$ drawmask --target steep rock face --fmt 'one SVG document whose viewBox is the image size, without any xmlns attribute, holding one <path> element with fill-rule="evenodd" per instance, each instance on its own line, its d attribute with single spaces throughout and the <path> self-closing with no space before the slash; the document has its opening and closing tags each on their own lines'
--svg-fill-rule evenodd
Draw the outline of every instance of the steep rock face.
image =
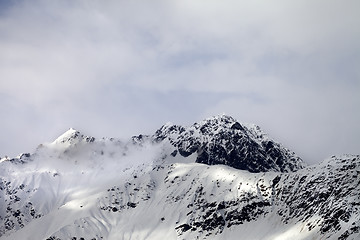
<svg viewBox="0 0 360 240">
<path fill-rule="evenodd" d="M 177 148 L 178 153 L 185 157 L 194 153 L 197 155 L 196 162 L 210 165 L 223 164 L 239 169 L 255 172 L 275 171 L 288 172 L 296 171 L 306 166 L 300 158 L 280 144 L 271 139 L 257 126 L 246 126 L 241 124 L 231 117 L 223 115 L 207 119 L 199 123 L 197 123 L 187 128 L 180 126 L 168 124 L 159 129 L 152 137 L 156 142 L 167 140 Z"/>
</svg>

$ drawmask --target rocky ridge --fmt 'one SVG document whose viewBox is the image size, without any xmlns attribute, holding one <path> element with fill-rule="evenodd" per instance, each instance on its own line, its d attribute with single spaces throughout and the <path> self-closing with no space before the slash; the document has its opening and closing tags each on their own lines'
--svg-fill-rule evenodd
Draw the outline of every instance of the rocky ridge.
<svg viewBox="0 0 360 240">
<path fill-rule="evenodd" d="M 293 152 L 284 147 L 279 143 L 270 138 L 256 125 L 247 126 L 238 122 L 230 116 L 223 115 L 204 120 L 191 126 L 186 128 L 178 125 L 167 124 L 160 128 L 151 138 L 157 142 L 168 140 L 172 146 L 176 147 L 176 151 L 173 155 L 179 154 L 186 157 L 194 153 L 197 155 L 196 162 L 211 165 L 222 164 L 230 166 L 235 168 L 252 172 L 278 171 L 283 172 L 289 172 L 296 171 L 304 167 L 305 163 Z"/>
<path fill-rule="evenodd" d="M 3 159 L 0 163 L 0 239 L 120 239 L 225 239 L 272 239 L 358 239 L 360 235 L 360 178 L 360 155 L 333 156 L 318 165 L 308 166 L 292 152 L 273 140 L 254 125 L 243 125 L 227 115 L 204 120 L 189 127 L 166 124 L 153 135 L 139 135 L 126 142 L 115 139 L 97 139 L 86 136 L 75 130 L 71 129 L 50 144 L 42 144 L 34 154 L 24 154 L 16 158 Z"/>
</svg>

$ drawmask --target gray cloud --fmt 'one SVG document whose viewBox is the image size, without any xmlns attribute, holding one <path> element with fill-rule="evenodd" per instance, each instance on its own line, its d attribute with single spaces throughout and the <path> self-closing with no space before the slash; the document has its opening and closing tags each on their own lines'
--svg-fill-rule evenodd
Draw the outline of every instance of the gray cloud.
<svg viewBox="0 0 360 240">
<path fill-rule="evenodd" d="M 358 10 L 360 6 L 359 1 L 311 1 L 291 2 L 282 0 L 264 3 L 256 1 L 179 1 L 175 2 L 155 1 L 87 1 L 24 1 L 2 3 L 0 15 L 0 91 L 2 98 L 0 109 L 3 114 L 0 126 L 2 134 L 0 145 L 0 156 L 7 154 L 12 155 L 25 151 L 30 151 L 39 143 L 51 140 L 69 127 L 75 127 L 97 136 L 125 136 L 141 133 L 150 133 L 167 121 L 186 125 L 210 115 L 225 113 L 233 115 L 241 121 L 256 123 L 312 163 L 335 153 L 358 153 L 360 112 L 356 110 L 360 103 L 360 69 L 360 36 Z"/>
</svg>

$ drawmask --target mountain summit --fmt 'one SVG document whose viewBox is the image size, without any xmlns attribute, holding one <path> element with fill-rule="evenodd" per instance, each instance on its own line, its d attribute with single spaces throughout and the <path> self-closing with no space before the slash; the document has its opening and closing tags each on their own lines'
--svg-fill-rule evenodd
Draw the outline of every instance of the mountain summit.
<svg viewBox="0 0 360 240">
<path fill-rule="evenodd" d="M 272 139 L 257 126 L 240 123 L 231 117 L 223 115 L 206 119 L 187 127 L 167 123 L 152 135 L 139 135 L 126 140 L 89 137 L 74 129 L 70 129 L 52 142 L 43 144 L 32 154 L 23 154 L 16 158 L 3 158 L 0 162 L 0 239 L 58 240 L 137 239 L 202 239 L 283 240 L 328 239 L 355 240 L 360 239 L 360 178 L 360 155 L 349 155 L 333 156 L 317 165 L 308 166 L 294 153 Z"/>
<path fill-rule="evenodd" d="M 83 141 L 88 142 L 92 142 L 96 139 L 93 137 L 88 137 L 83 135 L 78 131 L 72 128 L 71 128 L 61 135 L 55 140 L 53 142 L 54 145 L 59 144 L 64 144 L 70 146 L 70 145 L 74 145 L 78 143 Z"/>
<path fill-rule="evenodd" d="M 300 158 L 277 142 L 268 137 L 258 126 L 254 125 L 248 126 L 240 123 L 230 116 L 221 115 L 204 120 L 189 127 L 167 124 L 162 127 L 152 136 L 155 141 L 162 141 L 166 140 L 170 142 L 172 146 L 176 147 L 176 151 L 172 154 L 179 154 L 186 157 L 192 154 L 196 154 L 196 162 L 211 165 L 222 164 L 230 166 L 238 169 L 247 170 L 251 172 L 262 172 L 271 171 L 290 172 L 299 170 L 305 166 L 304 162 Z"/>
</svg>

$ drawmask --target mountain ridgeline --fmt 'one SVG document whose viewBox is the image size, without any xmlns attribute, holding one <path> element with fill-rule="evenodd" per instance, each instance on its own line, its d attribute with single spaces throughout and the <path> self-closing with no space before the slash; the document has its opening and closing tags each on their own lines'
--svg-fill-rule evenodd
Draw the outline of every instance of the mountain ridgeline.
<svg viewBox="0 0 360 240">
<path fill-rule="evenodd" d="M 158 141 L 168 140 L 173 146 L 177 148 L 178 153 L 185 157 L 195 153 L 197 154 L 196 162 L 211 165 L 223 164 L 237 169 L 246 170 L 253 172 L 261 172 L 272 171 L 289 172 L 299 170 L 305 166 L 302 160 L 292 152 L 268 137 L 259 127 L 254 125 L 247 127 L 241 124 L 229 116 L 222 116 L 204 120 L 187 128 L 180 126 L 168 124 L 160 128 L 151 138 Z M 172 153 L 177 155 L 177 152 Z"/>
<path fill-rule="evenodd" d="M 223 115 L 206 119 L 187 127 L 167 123 L 152 135 L 139 135 L 127 140 L 108 138 L 97 139 L 86 136 L 74 129 L 69 130 L 52 142 L 41 144 L 34 153 L 23 154 L 15 158 L 3 158 L 0 162 L 0 239 L 44 239 L 49 240 L 80 239 L 231 239 L 254 240 L 309 239 L 360 239 L 360 155 L 331 156 L 317 165 L 307 166 L 296 154 L 271 138 L 257 126 L 240 123 L 231 117 Z"/>
</svg>

